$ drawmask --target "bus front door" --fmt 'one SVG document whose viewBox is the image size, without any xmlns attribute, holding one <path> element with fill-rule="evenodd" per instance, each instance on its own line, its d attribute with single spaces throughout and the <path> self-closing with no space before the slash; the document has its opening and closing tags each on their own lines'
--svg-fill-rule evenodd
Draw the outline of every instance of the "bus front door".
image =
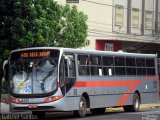
<svg viewBox="0 0 160 120">
<path fill-rule="evenodd" d="M 60 68 L 60 75 L 59 80 L 60 78 L 60 84 L 62 92 L 64 95 L 71 89 L 74 84 L 76 80 L 76 76 L 75 63 L 75 59 L 74 55 L 70 54 L 65 54 L 62 60 L 61 59 Z"/>
</svg>

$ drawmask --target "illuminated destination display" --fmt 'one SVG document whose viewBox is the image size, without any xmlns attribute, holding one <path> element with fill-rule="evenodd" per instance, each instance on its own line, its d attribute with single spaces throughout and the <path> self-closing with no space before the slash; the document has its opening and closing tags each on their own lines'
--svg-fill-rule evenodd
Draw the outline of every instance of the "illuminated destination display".
<svg viewBox="0 0 160 120">
<path fill-rule="evenodd" d="M 20 59 L 25 59 L 23 60 L 27 59 L 31 59 L 44 58 L 58 58 L 59 56 L 60 51 L 58 50 L 51 50 L 43 49 L 45 50 L 41 49 L 43 50 L 28 50 L 13 52 L 11 55 L 11 59 L 10 60 L 12 61 Z"/>
<path fill-rule="evenodd" d="M 22 57 L 20 58 L 29 58 L 42 57 L 50 57 L 50 51 L 43 51 L 41 52 L 22 52 L 20 56 Z"/>
</svg>

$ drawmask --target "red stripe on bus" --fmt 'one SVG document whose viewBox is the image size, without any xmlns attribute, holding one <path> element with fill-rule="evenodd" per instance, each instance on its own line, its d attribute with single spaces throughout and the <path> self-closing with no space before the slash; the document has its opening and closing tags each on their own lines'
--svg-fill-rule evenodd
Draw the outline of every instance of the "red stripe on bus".
<svg viewBox="0 0 160 120">
<path fill-rule="evenodd" d="M 102 81 L 77 81 L 73 87 L 77 88 L 86 87 L 117 87 L 126 86 L 130 87 L 126 92 L 126 93 L 130 93 L 133 92 L 138 85 L 145 81 L 155 79 L 153 78 L 158 78 L 158 76 L 149 76 L 151 77 L 147 77 L 141 80 L 131 80 L 133 81 L 129 80 L 114 80 L 110 81 L 112 80 Z M 126 103 L 128 99 L 130 94 L 124 94 L 118 101 L 116 105 L 118 106 L 122 106 Z"/>
<path fill-rule="evenodd" d="M 131 84 L 130 87 L 129 92 L 133 92 L 138 85 L 145 81 L 150 80 L 157 78 L 159 78 L 159 76 L 149 76 L 151 77 L 147 77 L 141 80 L 138 80 L 140 81 L 136 84 L 135 82 L 135 84 Z M 125 104 L 128 100 L 130 94 L 126 94 L 122 95 L 122 96 L 118 101 L 116 105 L 117 106 L 121 106 L 125 105 Z"/>
</svg>

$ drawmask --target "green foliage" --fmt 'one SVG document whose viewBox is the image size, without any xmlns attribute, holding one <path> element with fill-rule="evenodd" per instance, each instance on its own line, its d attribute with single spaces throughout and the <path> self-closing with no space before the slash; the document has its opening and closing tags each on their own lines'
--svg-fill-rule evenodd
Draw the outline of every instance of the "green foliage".
<svg viewBox="0 0 160 120">
<path fill-rule="evenodd" d="M 74 48 L 86 46 L 88 42 L 86 39 L 87 35 L 87 27 L 86 23 L 87 17 L 83 12 L 78 12 L 77 8 L 76 7 L 76 6 L 69 7 L 71 6 L 67 5 L 65 6 L 64 6 L 62 14 L 61 21 L 62 28 L 60 32 L 60 37 L 58 42 L 60 46 L 65 47 L 67 46 L 68 47 Z"/>
<path fill-rule="evenodd" d="M 8 85 L 7 81 L 3 80 L 5 81 L 1 81 L 1 86 L 2 84 L 1 89 L 1 94 L 7 93 L 8 91 Z"/>
<path fill-rule="evenodd" d="M 67 47 L 74 48 L 86 46 L 89 42 L 86 40 L 87 34 L 87 24 L 86 26 L 87 17 L 83 12 L 79 12 L 75 6 L 70 7 L 72 6 L 66 5 L 64 6 L 57 4 L 51 0 L 1 0 L 0 5 L 0 65 L 2 65 L 2 61 L 8 58 L 9 52 L 14 49 L 38 46 L 50 46 Z"/>
</svg>

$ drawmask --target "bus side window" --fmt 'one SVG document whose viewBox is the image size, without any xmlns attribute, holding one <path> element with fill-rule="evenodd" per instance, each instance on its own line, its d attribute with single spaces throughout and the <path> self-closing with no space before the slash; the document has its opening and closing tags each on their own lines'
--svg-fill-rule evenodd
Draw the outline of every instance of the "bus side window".
<svg viewBox="0 0 160 120">
<path fill-rule="evenodd" d="M 103 76 L 102 75 L 102 69 L 101 56 L 95 55 L 90 55 L 90 65 L 91 75 Z"/>
<path fill-rule="evenodd" d="M 79 75 L 90 75 L 89 66 L 89 56 L 87 55 L 78 55 L 78 69 Z"/>
<path fill-rule="evenodd" d="M 111 76 L 114 75 L 115 71 L 114 70 L 114 60 L 113 56 L 104 56 L 102 57 L 103 67 L 103 73 L 106 77 L 107 74 L 107 76 Z"/>
</svg>

